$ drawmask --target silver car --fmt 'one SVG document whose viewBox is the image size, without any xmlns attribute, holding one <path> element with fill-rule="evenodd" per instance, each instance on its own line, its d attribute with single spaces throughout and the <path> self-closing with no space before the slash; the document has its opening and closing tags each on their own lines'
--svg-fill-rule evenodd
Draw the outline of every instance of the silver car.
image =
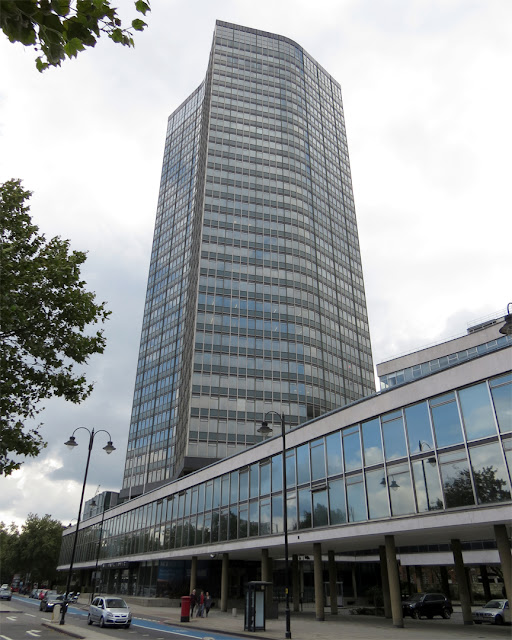
<svg viewBox="0 0 512 640">
<path fill-rule="evenodd" d="M 502 624 L 511 622 L 511 614 L 508 600 L 504 599 L 493 599 L 486 604 L 483 609 L 478 610 L 473 613 L 473 616 L 475 624 L 488 623 L 500 625 Z"/>
<path fill-rule="evenodd" d="M 88 620 L 88 624 L 98 623 L 101 628 L 107 625 L 130 627 L 132 616 L 131 612 L 127 604 L 122 598 L 103 596 L 99 596 L 94 599 L 89 609 Z"/>
</svg>

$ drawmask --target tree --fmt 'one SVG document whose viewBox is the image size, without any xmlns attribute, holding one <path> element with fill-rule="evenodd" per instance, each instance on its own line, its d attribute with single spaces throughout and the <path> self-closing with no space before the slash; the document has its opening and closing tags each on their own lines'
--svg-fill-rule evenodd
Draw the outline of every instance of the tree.
<svg viewBox="0 0 512 640">
<path fill-rule="evenodd" d="M 54 395 L 79 404 L 91 394 L 94 385 L 88 384 L 83 373 L 77 373 L 73 365 L 86 363 L 90 355 L 104 351 L 106 341 L 102 330 L 92 331 L 88 326 L 106 320 L 110 313 L 105 307 L 105 303 L 95 304 L 95 294 L 85 290 L 85 282 L 80 279 L 80 270 L 87 254 L 77 251 L 69 252 L 69 241 L 55 237 L 48 242 L 32 222 L 25 202 L 32 194 L 23 189 L 19 180 L 10 180 L 0 186 L 0 438 L 0 474 L 8 475 L 22 464 L 11 456 L 36 456 L 45 445 L 37 427 L 26 430 L 24 422 L 35 417 L 42 409 L 40 402 Z"/>
<path fill-rule="evenodd" d="M 64 59 L 75 57 L 87 47 L 94 47 L 101 34 L 106 34 L 115 42 L 130 47 L 134 46 L 133 31 L 142 31 L 147 24 L 139 18 L 132 20 L 130 28 L 123 28 L 116 9 L 112 7 L 109 0 L 1 0 L 0 19 L 0 27 L 11 42 L 20 42 L 26 46 L 33 46 L 41 55 L 36 58 L 36 67 L 41 72 L 51 66 L 59 66 Z M 149 1 L 135 0 L 135 10 L 144 15 L 150 10 Z"/>
<path fill-rule="evenodd" d="M 14 522 L 8 527 L 2 522 L 0 522 L 0 584 L 11 584 L 13 576 L 18 570 L 19 566 L 19 532 L 17 527 Z"/>
<path fill-rule="evenodd" d="M 19 537 L 19 571 L 22 575 L 30 573 L 30 581 L 42 584 L 52 585 L 57 575 L 57 569 L 62 539 L 62 532 L 64 528 L 61 522 L 53 519 L 47 514 L 42 518 L 33 514 L 29 514 L 26 521 L 22 526 L 22 531 Z"/>
</svg>

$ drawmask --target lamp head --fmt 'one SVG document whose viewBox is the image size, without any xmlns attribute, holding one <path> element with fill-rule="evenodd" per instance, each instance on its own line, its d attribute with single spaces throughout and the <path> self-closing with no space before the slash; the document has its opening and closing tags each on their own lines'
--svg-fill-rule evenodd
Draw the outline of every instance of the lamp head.
<svg viewBox="0 0 512 640">
<path fill-rule="evenodd" d="M 507 314 L 505 317 L 505 323 L 499 330 L 499 332 L 503 335 L 512 335 L 512 313 L 510 313 L 510 308 L 512 304 L 510 302 L 507 306 Z"/>
<path fill-rule="evenodd" d="M 116 449 L 113 445 L 112 441 L 110 439 L 107 444 L 103 449 L 107 454 L 111 454 L 112 452 L 116 450 Z"/>
<path fill-rule="evenodd" d="M 256 431 L 259 433 L 264 436 L 271 434 L 273 430 L 268 424 L 268 421 L 264 420 L 263 422 L 262 420 L 261 427 Z"/>
<path fill-rule="evenodd" d="M 69 440 L 68 441 L 64 443 L 69 449 L 69 450 L 73 450 L 74 447 L 78 446 L 78 444 L 74 436 L 70 436 Z"/>
<path fill-rule="evenodd" d="M 395 491 L 401 486 L 393 479 L 390 485 L 390 488 Z"/>
</svg>

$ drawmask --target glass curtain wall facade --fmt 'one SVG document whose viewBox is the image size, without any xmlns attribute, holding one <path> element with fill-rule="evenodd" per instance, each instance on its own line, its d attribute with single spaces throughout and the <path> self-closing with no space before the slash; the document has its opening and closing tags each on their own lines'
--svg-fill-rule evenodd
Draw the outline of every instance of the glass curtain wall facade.
<svg viewBox="0 0 512 640">
<path fill-rule="evenodd" d="M 205 464 L 249 447 L 261 438 L 256 431 L 266 411 L 285 413 L 291 427 L 375 392 L 375 385 L 340 85 L 298 45 L 287 38 L 217 21 L 206 80 L 169 118 L 126 462 L 121 498 L 133 497 Z"/>
<path fill-rule="evenodd" d="M 287 487 L 282 489 L 282 454 L 259 459 L 221 474 L 190 487 L 170 494 L 104 520 L 101 559 L 122 560 L 148 553 L 168 554 L 170 550 L 261 536 L 283 535 L 283 500 L 287 501 L 289 531 L 320 529 L 426 513 L 510 502 L 512 466 L 512 373 L 507 373 L 369 418 L 290 448 L 286 453 Z M 101 527 L 100 523 L 79 532 L 76 562 L 93 562 L 96 557 Z M 69 563 L 74 535 L 66 535 L 63 539 L 59 564 Z"/>
</svg>

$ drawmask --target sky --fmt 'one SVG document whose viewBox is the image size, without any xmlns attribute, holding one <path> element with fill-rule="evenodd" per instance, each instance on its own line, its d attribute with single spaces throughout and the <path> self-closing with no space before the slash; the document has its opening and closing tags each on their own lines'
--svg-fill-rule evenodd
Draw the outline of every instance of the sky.
<svg viewBox="0 0 512 640">
<path fill-rule="evenodd" d="M 88 432 L 76 431 L 77 446 L 71 453 L 63 444 L 78 426 L 97 430 L 85 494 L 85 501 L 100 491 L 118 490 L 121 486 L 167 118 L 204 79 L 216 19 L 277 33 L 295 40 L 341 84 L 343 97 L 374 360 L 378 362 L 462 334 L 478 320 L 503 313 L 512 299 L 510 260 L 512 229 L 511 182 L 512 114 L 512 2 L 506 0 L 259 0 L 258 4 L 240 0 L 152 0 L 147 29 L 137 35 L 134 50 L 119 46 L 106 38 L 74 60 L 40 74 L 35 67 L 33 49 L 10 43 L 0 32 L 0 182 L 18 177 L 33 194 L 30 203 L 33 220 L 48 239 L 57 235 L 70 240 L 72 248 L 89 252 L 82 272 L 88 287 L 113 313 L 105 328 L 108 344 L 104 355 L 92 357 L 84 372 L 95 385 L 94 393 L 81 406 L 50 399 L 39 417 L 47 447 L 8 478 L 0 477 L 0 522 L 22 524 L 28 514 L 49 515 L 67 524 L 76 520 L 87 455 Z M 102 448 L 110 438 L 99 430 L 109 431 L 117 450 L 107 457 Z M 122 18 L 137 17 L 130 1 L 122 0 Z"/>
</svg>

